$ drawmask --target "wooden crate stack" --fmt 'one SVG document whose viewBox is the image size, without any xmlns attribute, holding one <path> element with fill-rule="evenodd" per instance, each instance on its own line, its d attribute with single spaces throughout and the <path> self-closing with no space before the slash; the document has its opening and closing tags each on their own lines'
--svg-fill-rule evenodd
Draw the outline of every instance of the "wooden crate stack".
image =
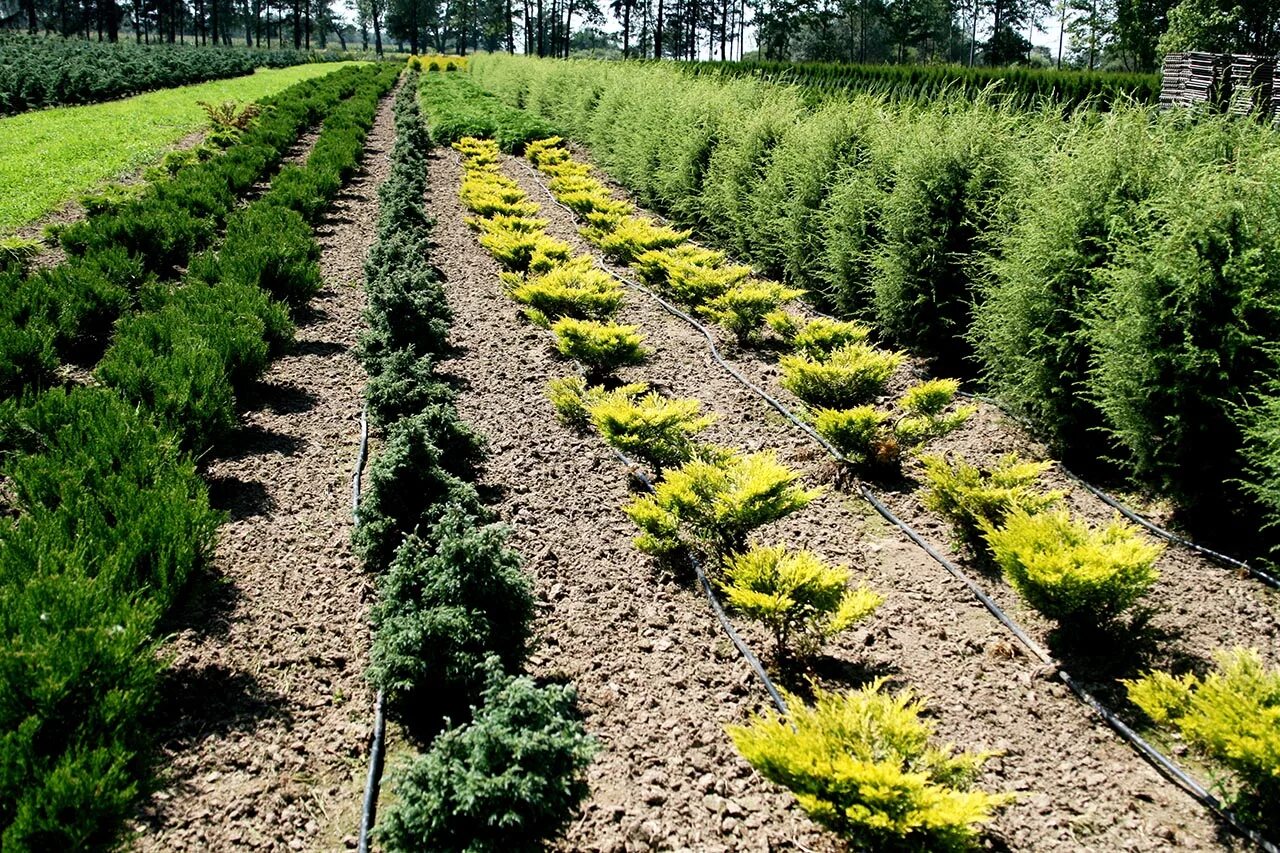
<svg viewBox="0 0 1280 853">
<path fill-rule="evenodd" d="M 1162 82 L 1160 98 L 1160 109 L 1168 109 L 1182 104 L 1181 97 L 1188 70 L 1187 53 L 1169 53 L 1164 58 L 1162 70 Z"/>
<path fill-rule="evenodd" d="M 1229 79 L 1230 86 L 1229 109 L 1235 115 L 1249 115 L 1256 112 L 1273 115 L 1271 108 L 1273 100 L 1273 80 L 1275 72 L 1275 64 L 1272 58 L 1241 55 L 1231 56 Z"/>
<path fill-rule="evenodd" d="M 1162 109 L 1177 107 L 1205 107 L 1240 115 L 1260 114 L 1280 124 L 1280 61 L 1272 57 L 1222 55 L 1200 52 L 1167 54 L 1164 61 L 1160 105 Z"/>
<path fill-rule="evenodd" d="M 1280 63 L 1273 67 L 1270 99 L 1268 105 L 1269 113 L 1274 123 L 1280 126 Z"/>
</svg>

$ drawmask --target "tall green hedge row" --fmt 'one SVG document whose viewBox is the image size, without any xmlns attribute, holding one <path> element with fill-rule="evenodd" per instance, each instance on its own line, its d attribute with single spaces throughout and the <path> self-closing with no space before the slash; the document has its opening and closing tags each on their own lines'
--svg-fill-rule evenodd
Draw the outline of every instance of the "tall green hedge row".
<svg viewBox="0 0 1280 853">
<path fill-rule="evenodd" d="M 430 124 L 430 134 L 435 144 L 448 145 L 464 137 L 489 138 L 496 140 L 504 151 L 519 153 L 527 142 L 551 135 L 553 129 L 547 123 L 528 113 L 511 107 L 498 98 L 475 85 L 465 78 L 453 73 L 432 73 L 423 78 L 421 87 Z"/>
<path fill-rule="evenodd" d="M 296 299 L 315 283 L 315 244 L 306 221 L 268 195 L 233 213 L 222 249 L 193 258 L 190 272 L 178 283 L 147 279 L 138 291 L 139 309 L 119 320 L 111 348 L 99 369 L 102 386 L 34 391 L 0 402 L 0 473 L 5 483 L 0 543 L 0 847 L 6 851 L 110 849 L 149 777 L 148 730 L 163 664 L 157 653 L 156 627 L 189 576 L 210 554 L 219 520 L 187 450 L 201 448 L 234 424 L 233 388 L 264 370 L 268 357 L 292 334 L 288 310 L 273 287 L 288 279 L 286 294 Z M 394 80 L 395 69 L 386 68 L 332 81 L 333 92 L 354 91 L 345 102 L 329 101 L 324 129 L 305 169 L 331 174 L 350 172 L 379 98 Z M 258 225 L 274 227 L 282 249 L 266 251 L 236 234 L 236 218 L 257 216 L 268 214 Z M 120 268 L 139 269 L 144 262 L 122 246 L 99 246 Z M 310 103 L 316 87 L 302 83 L 279 101 L 283 113 L 292 99 Z M 304 288 L 281 270 L 302 268 Z M 310 259 L 298 268 L 292 255 L 300 250 Z"/>
<path fill-rule="evenodd" d="M 355 545 L 377 580 L 369 679 L 387 695 L 391 710 L 428 749 L 395 771 L 393 804 L 378 825 L 379 840 L 388 851 L 537 850 L 566 823 L 587 791 L 582 770 L 594 751 L 577 715 L 571 686 L 540 686 L 520 673 L 532 641 L 533 596 L 517 554 L 506 545 L 507 532 L 481 503 L 472 479 L 484 453 L 483 441 L 458 419 L 452 390 L 434 374 L 434 360 L 448 354 L 446 335 L 451 316 L 439 278 L 431 266 L 430 223 L 423 208 L 430 143 L 417 99 L 417 73 L 411 73 L 395 104 L 397 133 L 390 176 L 381 188 L 378 237 L 366 261 L 369 328 L 360 351 L 369 376 L 367 398 L 371 415 L 385 432 L 381 451 L 373 462 L 359 511 Z"/>
<path fill-rule="evenodd" d="M 193 258 L 187 274 L 175 285 L 158 284 L 142 295 L 142 310 L 121 318 L 114 341 L 97 368 L 98 377 L 130 400 L 147 408 L 182 438 L 182 446 L 198 454 L 219 441 L 236 426 L 235 393 L 264 370 L 270 357 L 292 340 L 288 312 L 303 306 L 320 287 L 319 248 L 310 227 L 356 169 L 381 96 L 392 85 L 399 70 L 393 66 L 367 67 L 357 81 L 354 93 L 330 111 L 305 165 L 282 168 L 264 195 L 228 216 L 225 241 Z"/>
<path fill-rule="evenodd" d="M 1022 105 L 1051 104 L 1105 108 L 1116 102 L 1157 104 L 1161 87 L 1160 74 L 1020 68 L 969 67 L 950 65 L 901 65 L 768 61 L 724 62 L 682 62 L 682 66 L 692 75 L 753 78 L 778 83 L 789 83 L 827 93 L 871 92 L 896 99 L 928 99 L 955 95 L 1005 98 Z"/>
<path fill-rule="evenodd" d="M 1104 458 L 1156 493 L 1171 497 L 1207 530 L 1233 535 L 1257 528 L 1256 518 L 1280 519 L 1280 428 L 1273 419 L 1280 312 L 1275 282 L 1280 281 L 1280 133 L 1251 121 L 1158 114 L 1152 108 L 1115 104 L 1109 112 L 1032 109 L 960 97 L 904 102 L 877 95 L 833 97 L 811 106 L 797 89 L 753 80 L 689 76 L 669 67 L 491 56 L 472 60 L 472 80 L 589 145 L 603 168 L 647 203 L 670 213 L 764 269 L 806 288 L 820 305 L 871 322 L 881 337 L 932 357 L 938 373 L 980 378 L 1009 406 L 1032 422 L 1058 451 L 1074 462 Z"/>
<path fill-rule="evenodd" d="M 13 267 L 0 274 L 0 397 L 38 390 L 53 383 L 60 360 L 93 365 L 110 339 L 115 321 L 138 307 L 142 298 L 158 294 L 156 282 L 172 280 L 226 226 L 241 197 L 277 166 L 299 135 L 351 95 L 370 72 L 351 67 L 297 85 L 262 101 L 267 111 L 230 149 L 203 162 L 186 165 L 172 178 L 147 185 L 141 194 L 96 203 L 90 216 L 64 230 L 60 236 L 69 256 L 65 263 L 27 276 Z"/>
<path fill-rule="evenodd" d="M 96 103 L 148 91 L 249 74 L 257 67 L 284 67 L 311 62 L 340 61 L 352 57 L 336 52 L 250 49 L 156 44 L 140 45 L 127 42 L 116 43 L 7 34 L 0 36 L 0 115 L 16 114 L 31 109 L 65 105 Z"/>
<path fill-rule="evenodd" d="M 365 71 L 346 67 L 324 77 L 313 79 L 262 101 L 268 112 L 222 155 L 180 169 L 172 180 L 149 183 L 139 196 L 95 202 L 91 215 L 60 233 L 69 258 L 65 263 L 27 276 L 12 268 L 0 275 L 0 397 L 50 386 L 60 360 L 93 365 L 110 339 L 115 320 L 135 309 L 157 280 L 173 279 L 223 228 L 242 195 L 278 165 L 299 134 L 351 95 Z"/>
</svg>

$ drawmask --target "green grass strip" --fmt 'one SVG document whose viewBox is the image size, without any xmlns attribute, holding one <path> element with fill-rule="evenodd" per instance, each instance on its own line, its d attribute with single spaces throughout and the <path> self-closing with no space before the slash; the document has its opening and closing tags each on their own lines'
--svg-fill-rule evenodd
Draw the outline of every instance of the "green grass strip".
<svg viewBox="0 0 1280 853">
<path fill-rule="evenodd" d="M 0 234 L 10 233 L 47 215 L 62 204 L 138 168 L 157 162 L 174 143 L 205 125 L 205 116 L 197 101 L 254 101 L 278 92 L 301 81 L 327 74 L 352 63 L 305 64 L 281 69 L 261 69 L 248 76 L 152 92 L 117 101 L 91 105 L 50 109 L 0 119 L 0 185 L 7 189 L 0 197 Z"/>
</svg>

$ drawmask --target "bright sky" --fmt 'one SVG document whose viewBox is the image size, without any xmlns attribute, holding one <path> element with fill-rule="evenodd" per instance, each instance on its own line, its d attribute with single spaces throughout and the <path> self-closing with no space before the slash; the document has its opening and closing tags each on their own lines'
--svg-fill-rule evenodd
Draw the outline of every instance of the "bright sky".
<svg viewBox="0 0 1280 853">
<path fill-rule="evenodd" d="M 1037 28 L 1032 32 L 1031 41 L 1033 45 L 1047 48 L 1051 58 L 1056 59 L 1057 55 L 1059 34 L 1061 27 L 1061 18 L 1055 14 L 1047 14 L 1042 21 L 1043 29 Z M 607 5 L 603 4 L 605 9 L 606 15 L 609 22 L 604 28 L 607 32 L 621 32 L 621 22 L 608 11 Z M 753 27 L 748 26 L 746 30 L 746 49 L 749 53 L 756 48 L 756 34 Z M 1064 44 L 1064 57 L 1070 48 L 1069 39 Z M 981 31 L 983 21 L 979 20 L 979 27 Z M 979 38 L 983 37 L 980 31 Z"/>
</svg>

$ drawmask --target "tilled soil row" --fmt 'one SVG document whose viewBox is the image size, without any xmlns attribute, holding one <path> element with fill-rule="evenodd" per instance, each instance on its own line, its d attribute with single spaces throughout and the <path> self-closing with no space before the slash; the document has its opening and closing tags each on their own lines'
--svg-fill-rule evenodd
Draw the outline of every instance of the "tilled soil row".
<svg viewBox="0 0 1280 853">
<path fill-rule="evenodd" d="M 363 324 L 362 263 L 375 234 L 378 187 L 387 175 L 394 134 L 391 93 L 383 98 L 367 140 L 362 169 L 335 201 L 317 231 L 325 286 L 299 321 L 294 350 L 274 362 L 250 399 L 242 400 L 241 431 L 235 447 L 208 461 L 207 474 L 215 502 L 231 516 L 221 529 L 211 573 L 196 585 L 177 615 L 158 741 L 162 744 L 163 787 L 149 799 L 137 821 L 136 847 L 143 850 L 314 850 L 353 847 L 359 816 L 364 755 L 370 733 L 372 694 L 364 678 L 369 648 L 368 608 L 372 590 L 351 552 L 350 475 L 358 444 L 364 374 L 352 352 Z"/>
<path fill-rule="evenodd" d="M 1153 669 L 1209 668 L 1217 651 L 1237 647 L 1256 648 L 1271 667 L 1280 667 L 1280 593 L 1242 572 L 1226 569 L 1190 549 L 1170 543 L 1156 566 L 1161 576 L 1147 596 L 1133 627 L 1099 638 L 1062 637 L 1056 633 L 1054 624 L 1025 603 L 986 560 L 958 548 L 949 524 L 925 508 L 921 500 L 925 489 L 921 464 L 905 459 L 904 476 L 898 482 L 872 485 L 888 506 L 980 584 L 982 590 L 1056 657 L 1082 683 L 1132 724 L 1136 723 L 1119 681 Z M 931 443 L 926 450 L 986 466 L 1012 451 L 1030 459 L 1052 459 L 1046 448 L 992 404 L 978 401 L 976 414 L 959 431 Z M 781 386 L 776 352 L 740 348 L 721 328 L 708 324 L 721 349 L 744 376 L 798 413 L 802 402 Z M 1118 516 L 1114 509 L 1053 466 L 1042 479 L 1047 488 L 1064 492 L 1071 514 L 1101 525 Z M 920 374 L 922 363 L 911 359 L 893 378 L 889 392 L 896 397 Z M 629 270 L 608 264 L 616 273 L 633 279 Z M 537 178 L 529 164 L 518 163 L 516 167 Z M 546 188 L 538 188 L 539 201 L 547 199 Z M 613 184 L 609 187 L 620 197 L 627 196 Z"/>
<path fill-rule="evenodd" d="M 832 840 L 814 827 L 787 796 L 754 774 L 723 734 L 723 723 L 740 720 L 767 701 L 696 590 L 658 572 L 630 544 L 635 530 L 618 509 L 628 498 L 627 483 L 614 457 L 593 438 L 581 436 L 558 423 L 542 390 L 547 380 L 565 374 L 569 367 L 550 352 L 544 333 L 523 323 L 500 287 L 497 267 L 462 221 L 466 214 L 457 197 L 462 170 L 456 153 L 442 148 L 431 155 L 428 210 L 436 218 L 434 260 L 443 273 L 454 317 L 450 338 L 458 353 L 442 367 L 461 382 L 458 410 L 463 419 L 489 438 L 489 455 L 478 478 L 483 492 L 501 517 L 513 527 L 512 545 L 523 554 L 539 601 L 538 635 L 541 645 L 530 665 L 535 676 L 569 678 L 576 684 L 589 731 L 600 739 L 603 750 L 588 772 L 592 793 L 580 820 L 570 827 L 560 849 L 578 851 L 836 849 Z"/>
<path fill-rule="evenodd" d="M 872 512 L 862 500 L 832 488 L 809 508 L 760 533 L 759 539 L 812 549 L 828 560 L 853 566 L 859 577 L 888 598 L 884 606 L 860 630 L 834 644 L 814 670 L 828 686 L 856 686 L 880 675 L 927 698 L 941 738 L 966 749 L 1001 753 L 987 765 L 982 784 L 989 790 L 1016 791 L 1019 800 L 1000 814 L 989 831 L 995 843 L 1017 850 L 1091 850 L 1220 849 L 1225 843 L 1212 816 L 1161 777 L 1019 647 L 964 586 Z M 709 440 L 746 450 L 773 448 L 811 483 L 829 483 L 834 467 L 816 444 L 712 362 L 702 336 L 643 295 L 628 290 L 620 320 L 639 326 L 653 352 L 644 365 L 625 373 L 626 380 L 645 380 L 668 394 L 698 398 L 719 420 L 707 433 Z M 537 177 L 521 162 L 507 161 L 505 169 L 543 209 L 540 215 L 550 221 L 548 232 L 605 262 L 579 235 L 573 214 L 549 202 Z M 764 633 L 744 625 L 757 650 L 766 648 Z M 547 347 L 532 330 L 525 332 L 529 347 Z M 631 532 L 615 501 L 612 516 Z M 946 538 L 937 521 L 924 532 Z M 761 364 L 761 378 L 777 372 L 773 366 Z M 753 696 L 764 695 L 757 684 L 750 685 Z"/>
<path fill-rule="evenodd" d="M 1124 638 L 1125 655 L 1095 654 L 1054 637 L 1053 624 L 1029 607 L 983 563 L 956 548 L 949 526 L 921 503 L 922 466 L 908 459 L 902 481 L 874 486 L 897 516 L 928 535 L 932 543 L 981 582 L 985 592 L 1056 655 L 1072 664 L 1072 671 L 1092 688 L 1115 696 L 1114 681 L 1149 669 L 1212 663 L 1214 651 L 1239 646 L 1255 648 L 1272 667 L 1280 667 L 1280 593 L 1245 573 L 1225 567 L 1186 547 L 1170 543 L 1157 566 L 1161 576 L 1148 596 L 1143 631 Z M 929 453 L 944 453 L 977 465 L 990 465 L 1011 451 L 1029 459 L 1052 460 L 1048 449 L 994 405 L 981 401 L 961 400 L 976 405 L 978 411 L 961 430 L 929 444 Z M 720 328 L 708 323 L 722 353 L 729 353 L 736 369 L 796 412 L 802 408 L 801 402 L 779 384 L 776 352 L 742 349 Z M 1114 509 L 1066 475 L 1057 464 L 1042 478 L 1046 488 L 1063 491 L 1071 514 L 1103 524 L 1118 515 Z M 924 362 L 910 357 L 893 379 L 889 390 L 896 397 L 924 371 Z M 597 175 L 617 197 L 630 199 L 626 191 L 600 173 Z M 630 270 L 606 263 L 615 272 L 634 279 Z M 573 145 L 574 156 L 589 161 L 586 150 Z M 548 198 L 544 181 L 536 196 L 541 203 Z M 521 162 L 516 167 L 536 176 L 529 164 Z"/>
</svg>

